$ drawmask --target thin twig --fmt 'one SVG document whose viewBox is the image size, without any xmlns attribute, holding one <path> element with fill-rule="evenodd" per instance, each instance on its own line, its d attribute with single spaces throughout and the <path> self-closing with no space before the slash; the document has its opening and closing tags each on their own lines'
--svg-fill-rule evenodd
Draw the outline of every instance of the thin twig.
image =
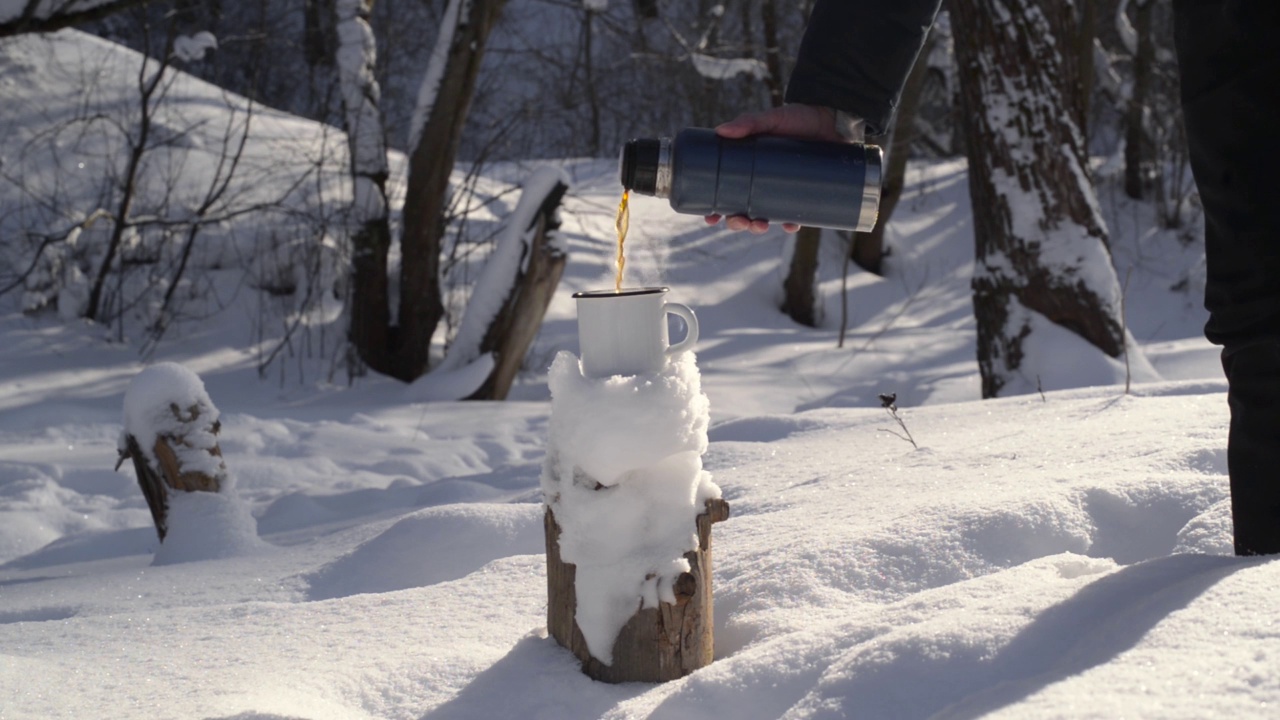
<svg viewBox="0 0 1280 720">
<path fill-rule="evenodd" d="M 889 429 L 878 429 L 882 432 L 886 432 L 909 442 L 917 451 L 919 448 L 905 424 L 904 420 L 897 414 L 896 397 L 896 393 L 885 393 L 878 395 L 882 405 L 902 430 L 902 434 Z"/>
</svg>

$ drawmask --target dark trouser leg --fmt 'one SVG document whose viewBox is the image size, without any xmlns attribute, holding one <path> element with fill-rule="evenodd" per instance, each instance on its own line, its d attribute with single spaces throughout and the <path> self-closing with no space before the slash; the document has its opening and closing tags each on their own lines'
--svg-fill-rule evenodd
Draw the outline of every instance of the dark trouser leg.
<svg viewBox="0 0 1280 720">
<path fill-rule="evenodd" d="M 1205 305 L 1211 313 L 1205 335 L 1224 347 L 1223 360 L 1229 383 L 1229 404 L 1232 414 L 1228 456 L 1237 554 L 1280 553 L 1280 134 L 1276 109 L 1280 102 L 1280 4 L 1275 0 L 1175 0 L 1175 35 L 1182 86 L 1182 102 L 1192 166 L 1205 214 L 1207 273 Z"/>
<path fill-rule="evenodd" d="M 1223 363 L 1228 379 L 1231 419 L 1228 454 L 1235 546 L 1236 555 L 1280 554 L 1280 396 L 1280 343 L 1265 343 L 1224 352 Z"/>
</svg>

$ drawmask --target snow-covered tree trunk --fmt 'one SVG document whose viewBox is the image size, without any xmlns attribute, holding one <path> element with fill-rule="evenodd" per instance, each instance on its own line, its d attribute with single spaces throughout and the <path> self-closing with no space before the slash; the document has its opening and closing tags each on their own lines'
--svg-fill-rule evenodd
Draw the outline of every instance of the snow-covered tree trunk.
<svg viewBox="0 0 1280 720">
<path fill-rule="evenodd" d="M 443 313 L 439 275 L 440 252 L 446 225 L 450 178 L 462 130 L 473 98 L 477 74 L 490 32 L 507 0 L 450 0 L 418 99 L 411 130 L 408 184 L 403 213 L 402 258 L 399 325 L 392 375 L 405 380 L 412 380 L 427 371 L 430 341 Z"/>
<path fill-rule="evenodd" d="M 567 249 L 554 232 L 560 225 L 558 209 L 569 186 L 569 176 L 559 168 L 544 165 L 526 180 L 516 207 L 507 217 L 494 249 L 475 283 L 459 331 L 437 371 L 455 371 L 486 356 L 493 356 L 493 368 L 481 386 L 465 399 L 504 400 L 536 336 L 567 262 Z"/>
<path fill-rule="evenodd" d="M 1068 97 L 1064 97 L 1064 56 L 1071 48 L 1059 38 L 1071 38 L 1060 10 L 1047 14 L 1035 0 L 957 0 L 950 5 L 960 71 L 963 126 L 969 158 L 969 178 L 977 246 L 973 285 L 983 397 L 998 396 L 1002 390 L 1034 390 L 1039 371 L 1023 363 L 1040 317 L 1077 334 L 1112 358 L 1120 356 L 1126 345 L 1120 313 L 1121 292 L 1107 246 L 1107 233 L 1087 171 L 1085 147 Z"/>
<path fill-rule="evenodd" d="M 372 0 L 337 0 L 335 7 L 338 42 L 336 57 L 350 155 L 353 195 L 351 218 L 354 227 L 352 237 L 353 286 L 350 298 L 350 340 L 363 362 L 378 372 L 392 373 L 388 335 L 390 328 L 387 264 L 390 234 L 385 186 L 388 175 L 386 144 L 379 105 L 380 90 L 374 75 L 376 59 L 376 41 L 368 21 Z"/>
</svg>

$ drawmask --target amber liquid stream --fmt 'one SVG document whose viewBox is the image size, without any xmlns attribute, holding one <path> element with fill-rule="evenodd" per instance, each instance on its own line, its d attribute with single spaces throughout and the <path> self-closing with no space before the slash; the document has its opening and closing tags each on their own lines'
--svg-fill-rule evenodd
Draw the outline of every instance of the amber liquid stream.
<svg viewBox="0 0 1280 720">
<path fill-rule="evenodd" d="M 629 190 L 624 190 L 619 204 L 615 221 L 615 227 L 617 234 L 616 272 L 615 277 L 615 292 L 621 292 L 625 262 L 624 245 L 629 226 Z"/>
</svg>

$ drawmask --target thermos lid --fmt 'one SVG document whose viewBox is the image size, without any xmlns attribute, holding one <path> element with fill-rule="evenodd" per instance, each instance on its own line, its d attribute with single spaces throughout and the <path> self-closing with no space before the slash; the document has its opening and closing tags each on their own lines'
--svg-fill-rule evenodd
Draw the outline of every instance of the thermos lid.
<svg viewBox="0 0 1280 720">
<path fill-rule="evenodd" d="M 620 161 L 620 179 L 624 189 L 647 195 L 655 195 L 657 188 L 657 182 L 660 159 L 661 140 L 656 139 L 633 139 L 626 142 L 622 149 Z"/>
</svg>

